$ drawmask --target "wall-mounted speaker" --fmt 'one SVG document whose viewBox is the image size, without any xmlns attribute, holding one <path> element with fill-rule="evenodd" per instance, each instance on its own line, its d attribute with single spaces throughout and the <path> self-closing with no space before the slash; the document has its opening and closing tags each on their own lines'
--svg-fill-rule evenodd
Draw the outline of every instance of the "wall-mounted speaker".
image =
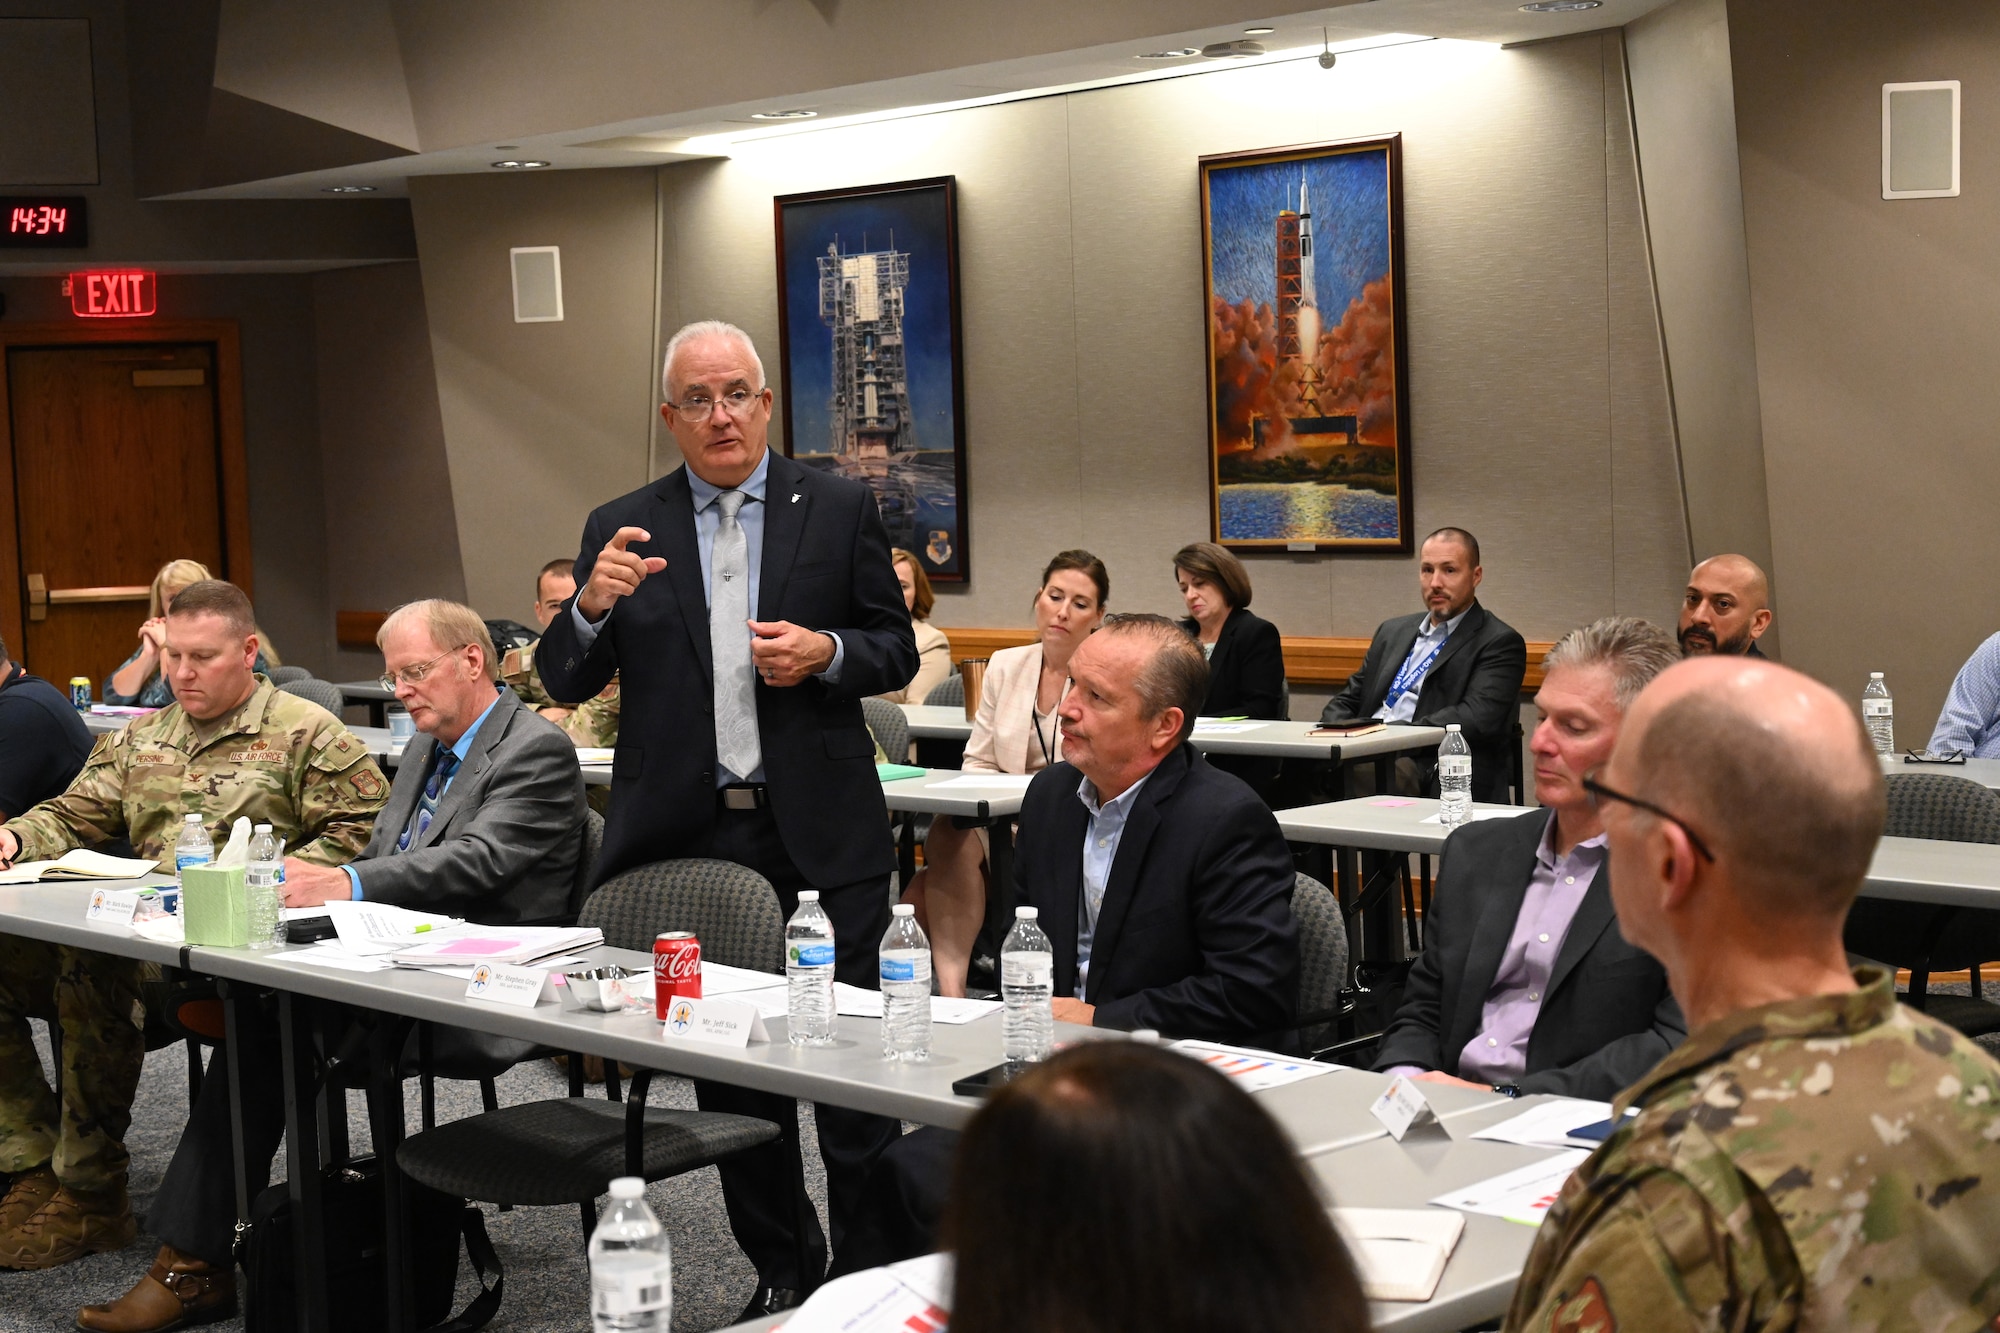
<svg viewBox="0 0 2000 1333">
<path fill-rule="evenodd" d="M 1952 80 L 1883 84 L 1882 130 L 1882 198 L 1887 199 L 1954 197 L 1960 194 L 1960 82 Z"/>
<path fill-rule="evenodd" d="M 554 322 L 563 320 L 559 246 L 510 248 L 515 322 Z"/>
</svg>

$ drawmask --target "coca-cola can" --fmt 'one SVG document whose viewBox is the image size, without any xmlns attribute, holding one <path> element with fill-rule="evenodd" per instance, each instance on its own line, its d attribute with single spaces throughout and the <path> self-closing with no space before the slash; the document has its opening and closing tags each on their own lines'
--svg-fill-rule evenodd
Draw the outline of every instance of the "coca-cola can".
<svg viewBox="0 0 2000 1333">
<path fill-rule="evenodd" d="M 702 998 L 702 987 L 700 963 L 701 949 L 696 935 L 691 932 L 668 932 L 657 935 L 654 951 L 654 974 L 656 1005 L 656 1016 L 663 1021 L 667 1018 L 674 997 Z"/>
</svg>

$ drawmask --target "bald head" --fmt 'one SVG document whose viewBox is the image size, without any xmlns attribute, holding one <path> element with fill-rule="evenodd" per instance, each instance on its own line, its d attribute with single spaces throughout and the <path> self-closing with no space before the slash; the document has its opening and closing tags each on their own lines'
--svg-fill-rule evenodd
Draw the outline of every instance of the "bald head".
<svg viewBox="0 0 2000 1333">
<path fill-rule="evenodd" d="M 1605 778 L 1608 784 L 1669 810 L 1706 844 L 1750 915 L 1766 920 L 1795 919 L 1839 923 L 1860 887 L 1885 820 L 1884 784 L 1878 764 L 1853 708 L 1824 685 L 1777 664 L 1751 659 L 1710 656 L 1681 662 L 1660 675 L 1643 691 L 1631 710 Z"/>
<path fill-rule="evenodd" d="M 1741 554 L 1721 554 L 1700 562 L 1690 573 L 1679 621 L 1679 636 L 1684 657 L 1711 653 L 1744 655 L 1771 624 L 1768 579 L 1761 567 Z"/>
</svg>

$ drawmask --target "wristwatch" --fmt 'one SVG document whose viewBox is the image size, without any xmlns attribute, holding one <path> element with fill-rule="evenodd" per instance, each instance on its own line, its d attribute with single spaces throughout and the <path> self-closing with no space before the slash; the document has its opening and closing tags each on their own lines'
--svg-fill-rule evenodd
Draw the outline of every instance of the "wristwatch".
<svg viewBox="0 0 2000 1333">
<path fill-rule="evenodd" d="M 1492 1085 L 1493 1091 L 1509 1098 L 1518 1098 L 1524 1094 L 1519 1084 L 1506 1083 Z"/>
</svg>

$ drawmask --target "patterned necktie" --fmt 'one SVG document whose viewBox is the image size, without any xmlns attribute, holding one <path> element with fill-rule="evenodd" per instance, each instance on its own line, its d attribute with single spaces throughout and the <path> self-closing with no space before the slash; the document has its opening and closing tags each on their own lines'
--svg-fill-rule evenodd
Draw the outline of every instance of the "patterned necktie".
<svg viewBox="0 0 2000 1333">
<path fill-rule="evenodd" d="M 441 747 L 438 758 L 421 793 L 416 807 L 397 843 L 397 852 L 406 851 L 423 837 L 435 819 L 438 806 L 459 761 L 455 751 Z"/>
<path fill-rule="evenodd" d="M 713 545 L 710 618 L 717 759 L 721 766 L 739 778 L 746 778 L 761 766 L 761 747 L 755 707 L 755 680 L 747 625 L 750 614 L 746 535 L 736 516 L 747 497 L 741 491 L 727 490 L 716 499 L 721 522 Z"/>
</svg>

